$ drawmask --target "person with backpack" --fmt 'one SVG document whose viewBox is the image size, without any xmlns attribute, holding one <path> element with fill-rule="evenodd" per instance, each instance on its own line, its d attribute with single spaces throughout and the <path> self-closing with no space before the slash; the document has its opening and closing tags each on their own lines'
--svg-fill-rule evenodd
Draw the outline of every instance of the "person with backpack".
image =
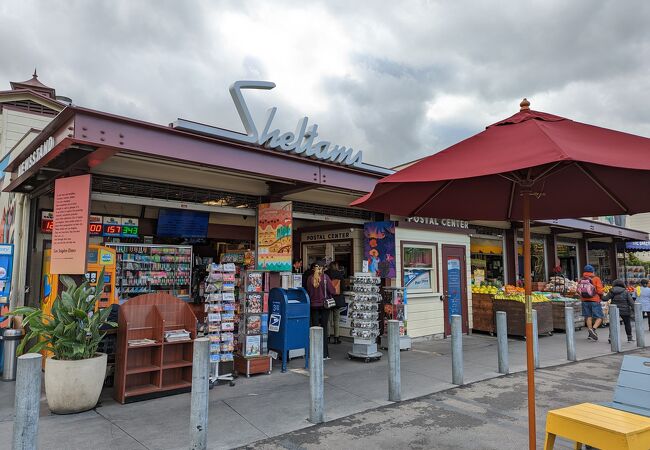
<svg viewBox="0 0 650 450">
<path fill-rule="evenodd" d="M 603 293 L 603 285 L 601 279 L 595 275 L 593 266 L 588 264 L 584 268 L 583 275 L 578 283 L 577 292 L 581 299 L 582 303 L 582 313 L 585 319 L 589 340 L 598 341 L 598 336 L 596 330 L 601 324 L 604 316 L 601 304 L 601 296 Z"/>
<path fill-rule="evenodd" d="M 627 290 L 624 280 L 620 279 L 616 279 L 613 283 L 611 290 L 606 295 L 603 299 L 604 301 L 608 301 L 618 307 L 620 317 L 624 324 L 628 342 L 633 342 L 631 322 L 631 315 L 634 310 L 634 301 L 631 294 Z"/>
</svg>

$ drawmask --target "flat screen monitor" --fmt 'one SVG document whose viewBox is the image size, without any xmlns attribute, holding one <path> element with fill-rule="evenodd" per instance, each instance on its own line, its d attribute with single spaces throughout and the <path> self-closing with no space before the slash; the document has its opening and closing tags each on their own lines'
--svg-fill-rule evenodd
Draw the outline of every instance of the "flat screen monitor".
<svg viewBox="0 0 650 450">
<path fill-rule="evenodd" d="M 206 238 L 208 230 L 209 216 L 209 212 L 203 212 L 169 209 L 160 209 L 159 214 L 157 228 L 157 237 L 202 238 Z"/>
</svg>

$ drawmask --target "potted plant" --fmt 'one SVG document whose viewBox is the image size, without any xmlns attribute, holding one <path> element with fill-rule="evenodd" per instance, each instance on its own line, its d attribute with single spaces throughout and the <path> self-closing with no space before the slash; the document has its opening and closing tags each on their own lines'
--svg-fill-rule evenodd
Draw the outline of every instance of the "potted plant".
<svg viewBox="0 0 650 450">
<path fill-rule="evenodd" d="M 64 275 L 60 278 L 66 289 L 54 301 L 50 314 L 44 314 L 40 308 L 21 307 L 12 312 L 13 315 L 24 315 L 24 324 L 28 327 L 29 331 L 17 350 L 21 355 L 27 342 L 34 339 L 36 343 L 28 350 L 32 352 L 47 351 L 52 355 L 46 358 L 44 379 L 47 401 L 51 411 L 58 414 L 68 414 L 92 409 L 97 404 L 106 374 L 107 354 L 97 352 L 97 347 L 106 333 L 102 329 L 105 325 L 116 327 L 116 323 L 107 320 L 111 308 L 95 311 L 96 306 L 104 287 L 103 269 L 95 286 L 90 286 L 87 281 L 79 285 L 70 277 Z"/>
</svg>

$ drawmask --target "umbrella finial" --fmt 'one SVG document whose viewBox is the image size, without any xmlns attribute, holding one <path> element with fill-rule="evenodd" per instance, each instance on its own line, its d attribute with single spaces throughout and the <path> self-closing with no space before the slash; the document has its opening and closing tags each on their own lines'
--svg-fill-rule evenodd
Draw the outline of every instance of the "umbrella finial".
<svg viewBox="0 0 650 450">
<path fill-rule="evenodd" d="M 525 98 L 521 101 L 520 106 L 520 111 L 529 110 L 530 104 L 530 102 Z"/>
</svg>

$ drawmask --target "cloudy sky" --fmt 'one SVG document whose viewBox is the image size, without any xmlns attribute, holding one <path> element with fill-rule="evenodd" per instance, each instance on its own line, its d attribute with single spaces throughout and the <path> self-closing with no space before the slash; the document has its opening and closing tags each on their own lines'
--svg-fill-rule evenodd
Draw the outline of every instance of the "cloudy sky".
<svg viewBox="0 0 650 450">
<path fill-rule="evenodd" d="M 36 65 L 40 80 L 79 105 L 166 125 L 178 117 L 243 131 L 227 89 L 235 79 L 273 80 L 278 86 L 272 91 L 250 91 L 245 95 L 260 121 L 269 107 L 278 106 L 277 124 L 283 129 L 292 130 L 303 115 L 318 123 L 321 137 L 364 151 L 365 161 L 390 166 L 431 154 L 482 130 L 487 125 L 515 113 L 523 96 L 528 98 L 535 109 L 650 137 L 650 2 L 644 1 L 428 1 L 275 0 L 271 1 L 145 1 L 133 0 L 60 1 L 3 0 L 0 4 L 0 89 L 9 89 L 9 82 L 28 79 Z"/>
</svg>

